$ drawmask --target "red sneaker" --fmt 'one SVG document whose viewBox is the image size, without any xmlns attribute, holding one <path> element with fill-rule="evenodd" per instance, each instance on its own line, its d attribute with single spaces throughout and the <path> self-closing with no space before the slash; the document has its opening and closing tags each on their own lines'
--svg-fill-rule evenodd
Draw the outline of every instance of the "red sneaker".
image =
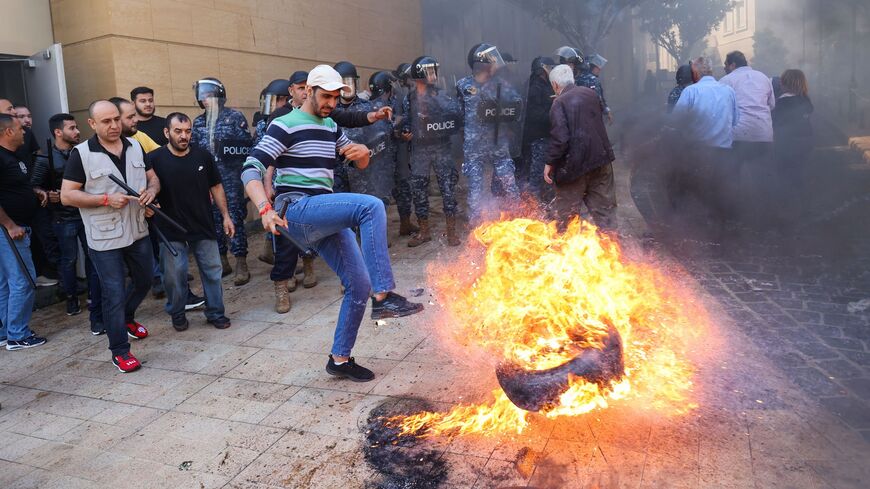
<svg viewBox="0 0 870 489">
<path fill-rule="evenodd" d="M 140 362 L 129 352 L 124 354 L 114 356 L 112 360 L 113 364 L 123 373 L 127 373 L 132 372 L 139 369 L 141 366 Z"/>
<path fill-rule="evenodd" d="M 145 339 L 148 335 L 148 330 L 144 326 L 139 323 L 134 321 L 133 323 L 127 323 L 126 326 L 128 330 L 128 337 L 136 339 Z"/>
</svg>

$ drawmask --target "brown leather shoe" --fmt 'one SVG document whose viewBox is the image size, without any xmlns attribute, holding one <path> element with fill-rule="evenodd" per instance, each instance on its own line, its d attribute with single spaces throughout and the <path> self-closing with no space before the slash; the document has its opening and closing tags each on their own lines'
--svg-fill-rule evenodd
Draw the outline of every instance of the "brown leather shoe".
<svg viewBox="0 0 870 489">
<path fill-rule="evenodd" d="M 234 285 L 239 286 L 246 285 L 250 280 L 250 273 L 246 261 L 246 257 L 240 256 L 236 258 L 236 264 L 234 281 Z"/>
<path fill-rule="evenodd" d="M 317 285 L 318 281 L 315 273 L 313 264 L 314 260 L 314 257 L 309 257 L 305 256 L 302 260 L 303 260 L 303 264 L 304 276 L 302 284 L 304 288 L 311 288 Z"/>
<path fill-rule="evenodd" d="M 276 302 L 275 311 L 280 314 L 284 314 L 290 311 L 291 307 L 289 292 L 287 286 L 288 284 L 286 280 L 284 281 L 275 281 L 274 283 Z"/>
<path fill-rule="evenodd" d="M 456 230 L 456 220 L 455 216 L 446 216 L 446 226 L 447 242 L 449 246 L 459 246 L 461 243 Z"/>
<path fill-rule="evenodd" d="M 416 247 L 421 245 L 432 240 L 430 228 L 428 219 L 419 219 L 419 230 L 408 242 L 408 247 Z"/>
<path fill-rule="evenodd" d="M 410 216 L 400 216 L 400 221 L 399 236 L 410 236 L 419 231 L 419 228 L 411 223 Z"/>
</svg>

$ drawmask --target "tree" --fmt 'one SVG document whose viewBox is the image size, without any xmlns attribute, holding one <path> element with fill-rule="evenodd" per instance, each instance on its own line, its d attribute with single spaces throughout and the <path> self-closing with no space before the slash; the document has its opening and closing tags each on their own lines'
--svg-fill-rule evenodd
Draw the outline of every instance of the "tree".
<svg viewBox="0 0 870 489">
<path fill-rule="evenodd" d="M 693 51 L 721 22 L 726 13 L 734 7 L 732 0 L 665 0 L 661 2 L 651 0 L 640 5 L 638 16 L 642 29 L 649 33 L 654 43 L 663 48 L 680 63 L 686 62 L 690 57 Z"/>
<path fill-rule="evenodd" d="M 777 76 L 785 70 L 787 63 L 788 51 L 784 42 L 769 29 L 765 29 L 756 32 L 753 38 L 754 42 L 753 44 L 754 56 L 751 62 L 753 68 L 763 72 L 771 76 Z"/>
<path fill-rule="evenodd" d="M 544 24 L 563 35 L 568 43 L 580 49 L 585 53 L 594 53 L 600 43 L 609 33 L 614 24 L 625 11 L 649 0 L 506 0 L 518 6 L 533 16 L 541 20 Z"/>
</svg>

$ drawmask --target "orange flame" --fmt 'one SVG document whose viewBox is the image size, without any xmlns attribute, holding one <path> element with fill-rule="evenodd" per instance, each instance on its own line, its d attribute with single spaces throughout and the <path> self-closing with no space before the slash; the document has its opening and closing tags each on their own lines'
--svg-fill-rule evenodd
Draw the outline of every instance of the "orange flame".
<svg viewBox="0 0 870 489">
<path fill-rule="evenodd" d="M 692 379 L 695 368 L 688 358 L 693 341 L 699 337 L 707 325 L 707 312 L 693 301 L 681 285 L 652 265 L 626 260 L 618 243 L 589 223 L 575 218 L 561 234 L 555 224 L 525 217 L 486 223 L 474 230 L 473 236 L 483 247 L 483 266 L 474 261 L 472 248 L 456 262 L 430 267 L 430 282 L 444 307 L 447 338 L 465 348 L 496 360 L 492 363 L 510 362 L 528 370 L 544 370 L 564 364 L 586 348 L 601 348 L 610 324 L 621 334 L 626 375 L 603 386 L 572 376 L 557 405 L 541 413 L 548 417 L 575 416 L 608 406 L 611 401 L 634 400 L 640 405 L 667 413 L 684 413 L 696 406 L 691 398 Z M 499 388 L 490 403 L 455 407 L 447 413 L 425 413 L 389 420 L 404 433 L 417 435 L 521 433 L 529 422 L 529 413 L 516 407 Z"/>
</svg>

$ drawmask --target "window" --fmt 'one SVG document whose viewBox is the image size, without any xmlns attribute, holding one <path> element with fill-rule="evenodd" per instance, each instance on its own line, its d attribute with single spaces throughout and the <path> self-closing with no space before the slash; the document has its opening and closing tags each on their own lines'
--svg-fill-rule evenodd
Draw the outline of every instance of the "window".
<svg viewBox="0 0 870 489">
<path fill-rule="evenodd" d="M 734 32 L 734 10 L 727 12 L 724 18 L 722 25 L 722 30 L 723 34 L 730 34 Z"/>
<path fill-rule="evenodd" d="M 737 31 L 747 30 L 748 24 L 747 0 L 735 0 L 734 15 L 734 25 Z"/>
</svg>

